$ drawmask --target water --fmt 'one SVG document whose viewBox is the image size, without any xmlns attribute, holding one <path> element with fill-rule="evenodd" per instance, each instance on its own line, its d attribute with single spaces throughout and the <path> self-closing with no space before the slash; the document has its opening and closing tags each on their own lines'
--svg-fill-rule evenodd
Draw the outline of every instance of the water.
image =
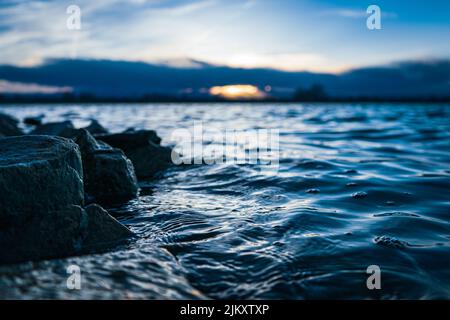
<svg viewBox="0 0 450 320">
<path fill-rule="evenodd" d="M 114 133 L 129 127 L 155 129 L 166 143 L 175 128 L 192 128 L 194 121 L 203 121 L 204 130 L 273 128 L 280 130 L 280 164 L 277 172 L 261 172 L 257 165 L 215 164 L 170 168 L 159 180 L 142 182 L 141 197 L 118 208 L 109 208 L 112 214 L 138 234 L 139 238 L 108 253 L 0 267 L 0 298 L 116 298 L 125 299 L 148 298 L 177 298 L 296 299 L 330 298 L 347 299 L 450 298 L 450 105 L 305 105 L 295 104 L 218 105 L 128 105 L 10 106 L 1 110 L 19 118 L 46 113 L 46 121 L 70 119 L 78 126 L 86 125 L 94 117 Z M 73 291 L 66 289 L 66 267 L 72 264 L 80 265 L 82 275 L 82 289 Z M 382 290 L 368 291 L 366 268 L 377 264 L 381 269 Z"/>
</svg>

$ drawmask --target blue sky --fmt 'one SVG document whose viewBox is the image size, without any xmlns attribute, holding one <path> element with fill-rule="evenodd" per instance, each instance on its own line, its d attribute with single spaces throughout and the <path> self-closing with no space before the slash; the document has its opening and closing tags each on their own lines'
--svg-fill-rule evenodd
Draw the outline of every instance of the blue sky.
<svg viewBox="0 0 450 320">
<path fill-rule="evenodd" d="M 288 70 L 306 70 L 318 72 L 338 72 L 356 67 L 385 64 L 396 61 L 441 58 L 450 58 L 450 1 L 359 0 L 355 1 L 339 0 L 162 0 L 32 1 L 7 0 L 0 2 L 0 64 L 36 65 L 50 58 L 90 58 L 156 62 L 167 61 L 172 64 L 182 66 L 191 64 L 189 58 L 212 63 L 249 68 L 256 67 L 267 67 Z M 382 10 L 382 30 L 367 30 L 366 25 L 366 8 L 371 4 L 377 4 Z M 78 31 L 66 30 L 66 7 L 76 3 L 81 9 L 82 28 Z"/>
</svg>

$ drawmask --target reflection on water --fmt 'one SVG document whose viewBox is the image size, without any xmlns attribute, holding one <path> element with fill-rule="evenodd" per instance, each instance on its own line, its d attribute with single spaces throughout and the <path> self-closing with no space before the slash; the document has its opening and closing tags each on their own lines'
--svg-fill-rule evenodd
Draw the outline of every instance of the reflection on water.
<svg viewBox="0 0 450 320">
<path fill-rule="evenodd" d="M 113 208 L 109 211 L 139 235 L 138 239 L 109 253 L 6 267 L 0 267 L 0 298 L 246 298 L 352 298 L 450 298 L 450 107 L 442 105 L 261 105 L 210 105 L 23 106 L 7 107 L 4 111 L 20 118 L 45 113 L 47 121 L 70 119 L 78 126 L 86 125 L 94 117 L 112 131 L 121 131 L 130 127 L 156 129 L 166 143 L 174 129 L 192 127 L 194 121 L 203 121 L 204 130 L 278 129 L 280 133 L 280 155 L 278 172 L 266 175 L 253 164 L 192 165 L 168 170 L 160 180 L 143 182 L 140 197 L 119 208 Z M 82 288 L 79 292 L 66 290 L 66 267 L 71 264 L 80 265 L 82 274 Z M 379 264 L 382 274 L 382 291 L 369 291 L 366 286 L 366 267 Z"/>
</svg>

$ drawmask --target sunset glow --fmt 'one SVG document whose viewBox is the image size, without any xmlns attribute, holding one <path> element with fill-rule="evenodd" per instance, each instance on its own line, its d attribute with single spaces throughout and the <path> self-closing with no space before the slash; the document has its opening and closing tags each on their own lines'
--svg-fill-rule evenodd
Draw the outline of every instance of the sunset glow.
<svg viewBox="0 0 450 320">
<path fill-rule="evenodd" d="M 256 86 L 250 85 L 227 85 L 225 86 L 217 86 L 210 88 L 210 94 L 215 96 L 219 96 L 228 99 L 257 99 L 265 97 L 265 94 L 261 91 Z"/>
</svg>

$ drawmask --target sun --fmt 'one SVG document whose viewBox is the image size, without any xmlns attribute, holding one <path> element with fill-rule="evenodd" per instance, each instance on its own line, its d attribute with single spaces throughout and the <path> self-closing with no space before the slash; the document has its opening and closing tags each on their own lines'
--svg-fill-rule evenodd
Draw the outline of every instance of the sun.
<svg viewBox="0 0 450 320">
<path fill-rule="evenodd" d="M 259 90 L 258 87 L 252 85 L 236 84 L 238 85 L 215 86 L 211 87 L 209 91 L 211 95 L 218 96 L 228 99 L 260 99 L 265 97 L 265 93 Z"/>
</svg>

